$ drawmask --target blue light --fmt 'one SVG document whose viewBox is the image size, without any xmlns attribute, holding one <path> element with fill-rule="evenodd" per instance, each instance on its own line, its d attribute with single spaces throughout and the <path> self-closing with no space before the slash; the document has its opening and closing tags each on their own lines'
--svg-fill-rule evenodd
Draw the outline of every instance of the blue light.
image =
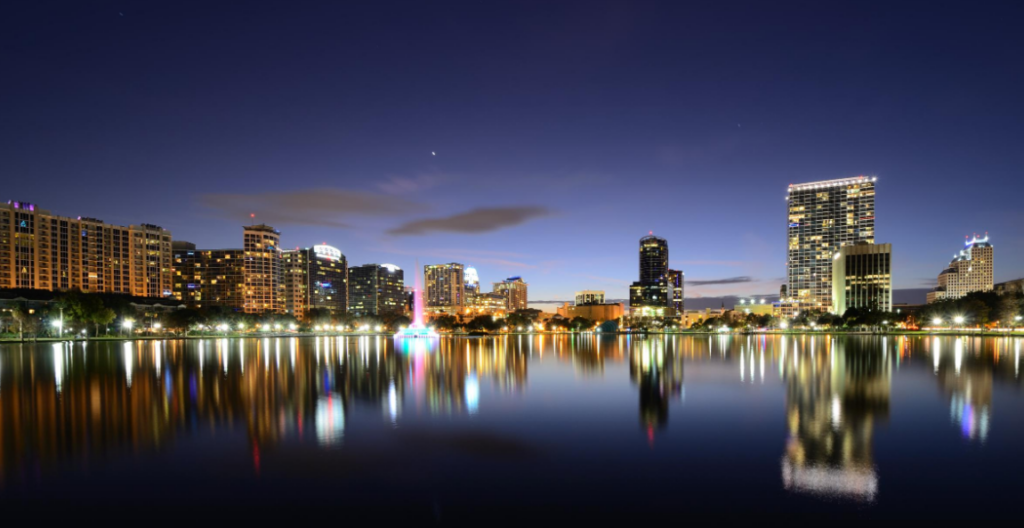
<svg viewBox="0 0 1024 528">
<path fill-rule="evenodd" d="M 790 222 L 789 227 L 799 227 L 799 223 L 791 223 Z"/>
</svg>

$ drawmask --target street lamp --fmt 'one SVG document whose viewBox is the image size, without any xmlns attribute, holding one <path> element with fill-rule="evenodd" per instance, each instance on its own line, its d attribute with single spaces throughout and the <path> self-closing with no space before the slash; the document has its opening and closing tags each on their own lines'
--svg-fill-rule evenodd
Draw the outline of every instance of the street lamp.
<svg viewBox="0 0 1024 528">
<path fill-rule="evenodd" d="M 244 323 L 241 323 L 241 322 L 237 324 L 237 327 L 239 331 L 243 330 L 245 327 Z"/>
<path fill-rule="evenodd" d="M 122 323 L 122 328 L 128 332 L 130 332 L 132 328 L 133 324 L 133 320 L 124 320 Z"/>
<path fill-rule="evenodd" d="M 942 319 L 937 317 L 936 317 L 932 319 L 933 326 L 938 326 L 942 324 Z"/>
<path fill-rule="evenodd" d="M 962 316 L 957 316 L 954 318 L 954 322 L 958 325 L 962 325 L 964 322 L 964 317 Z"/>
<path fill-rule="evenodd" d="M 786 321 L 782 321 L 781 323 L 780 321 L 780 328 L 784 330 L 788 328 L 788 324 Z"/>
</svg>

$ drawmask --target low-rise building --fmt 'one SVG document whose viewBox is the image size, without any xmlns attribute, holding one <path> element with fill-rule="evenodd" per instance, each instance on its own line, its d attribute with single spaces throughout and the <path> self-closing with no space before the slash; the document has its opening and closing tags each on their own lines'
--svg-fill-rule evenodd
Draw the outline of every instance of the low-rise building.
<svg viewBox="0 0 1024 528">
<path fill-rule="evenodd" d="M 620 319 L 624 314 L 624 307 L 623 303 L 607 303 L 576 305 L 572 305 L 567 302 L 556 309 L 558 315 L 570 320 L 576 317 L 582 317 L 594 321 L 600 322 Z"/>
</svg>

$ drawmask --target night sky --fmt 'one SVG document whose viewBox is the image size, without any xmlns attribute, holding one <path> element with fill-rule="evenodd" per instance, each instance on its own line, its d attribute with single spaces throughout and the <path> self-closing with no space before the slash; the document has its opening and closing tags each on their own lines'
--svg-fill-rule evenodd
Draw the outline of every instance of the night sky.
<svg viewBox="0 0 1024 528">
<path fill-rule="evenodd" d="M 996 251 L 996 281 L 1024 277 L 1024 85 L 1024 2 L 605 2 L 577 2 L 129 2 L 3 2 L 0 17 L 0 200 L 24 200 L 65 216 L 94 216 L 117 224 L 155 223 L 202 247 L 240 247 L 249 214 L 280 229 L 284 248 L 328 243 L 342 249 L 351 265 L 388 262 L 401 266 L 456 261 L 477 267 L 482 283 L 520 274 L 530 283 L 530 299 L 571 299 L 575 289 L 605 289 L 612 298 L 626 298 L 628 283 L 637 278 L 637 239 L 651 231 L 670 240 L 671 265 L 687 272 L 687 297 L 776 293 L 785 275 L 787 184 L 862 175 L 878 176 L 877 241 L 894 244 L 895 288 L 929 288 L 968 234 L 989 232 Z"/>
</svg>

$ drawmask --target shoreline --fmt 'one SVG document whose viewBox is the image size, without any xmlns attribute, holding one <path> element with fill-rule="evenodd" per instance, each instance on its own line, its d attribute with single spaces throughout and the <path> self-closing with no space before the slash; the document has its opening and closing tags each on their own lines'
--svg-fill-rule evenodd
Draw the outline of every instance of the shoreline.
<svg viewBox="0 0 1024 528">
<path fill-rule="evenodd" d="M 638 337 L 653 336 L 819 336 L 900 336 L 939 337 L 980 337 L 987 338 L 1024 337 L 1024 329 L 1014 331 L 998 332 L 974 330 L 924 331 L 890 331 L 882 332 L 860 331 L 804 331 L 800 330 L 735 332 L 697 331 L 673 332 L 607 332 L 603 333 L 543 332 L 513 332 L 502 334 L 480 335 L 458 334 L 442 334 L 438 337 L 443 339 L 460 338 L 491 338 L 507 336 L 581 336 L 585 335 L 634 336 Z M 392 338 L 392 334 L 376 333 L 269 333 L 264 334 L 195 335 L 123 336 L 113 336 L 64 338 L 50 337 L 15 339 L 17 338 L 0 338 L 0 344 L 50 343 L 69 342 L 73 343 L 166 340 L 235 339 L 250 339 L 292 337 L 302 338 L 319 337 L 340 337 L 359 338 L 363 337 Z"/>
</svg>

